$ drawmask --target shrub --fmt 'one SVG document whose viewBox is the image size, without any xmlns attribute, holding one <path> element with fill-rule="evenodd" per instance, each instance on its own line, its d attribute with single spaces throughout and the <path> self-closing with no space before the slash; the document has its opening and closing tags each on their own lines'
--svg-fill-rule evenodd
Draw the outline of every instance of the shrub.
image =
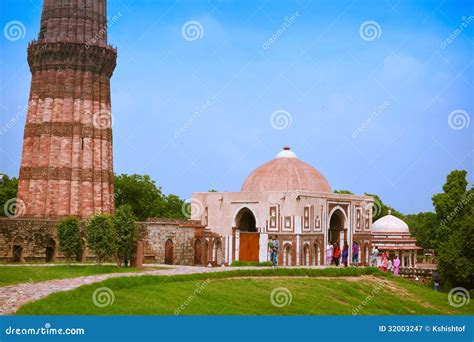
<svg viewBox="0 0 474 342">
<path fill-rule="evenodd" d="M 116 231 L 112 219 L 109 215 L 99 214 L 90 218 L 87 224 L 88 238 L 88 246 L 96 256 L 98 265 L 101 265 L 104 260 L 114 255 L 117 249 L 116 242 Z"/>
<path fill-rule="evenodd" d="M 138 235 L 138 229 L 136 221 L 136 217 L 134 216 L 132 208 L 128 205 L 124 205 L 117 209 L 115 215 L 112 220 L 115 228 L 117 240 L 117 263 L 119 267 L 122 263 L 123 259 L 127 257 L 129 261 L 135 245 Z"/>
<path fill-rule="evenodd" d="M 57 226 L 57 232 L 59 243 L 59 250 L 66 258 L 68 265 L 69 265 L 71 259 L 80 255 L 83 249 L 81 236 L 80 229 L 80 223 L 78 219 L 74 217 L 68 217 L 58 222 Z"/>
</svg>

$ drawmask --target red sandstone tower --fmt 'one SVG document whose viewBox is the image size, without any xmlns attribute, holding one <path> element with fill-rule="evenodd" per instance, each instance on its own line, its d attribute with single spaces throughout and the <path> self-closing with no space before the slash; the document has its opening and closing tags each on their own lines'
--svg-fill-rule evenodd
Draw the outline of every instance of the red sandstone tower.
<svg viewBox="0 0 474 342">
<path fill-rule="evenodd" d="M 110 79 L 116 65 L 116 50 L 107 45 L 107 31 L 106 0 L 44 0 L 39 38 L 28 46 L 28 61 L 32 75 L 28 112 L 25 127 L 23 149 L 19 181 L 18 198 L 24 202 L 24 216 L 43 218 L 50 218 L 73 215 L 85 218 L 95 213 L 110 213 L 114 211 L 114 202 L 110 84 Z"/>
</svg>

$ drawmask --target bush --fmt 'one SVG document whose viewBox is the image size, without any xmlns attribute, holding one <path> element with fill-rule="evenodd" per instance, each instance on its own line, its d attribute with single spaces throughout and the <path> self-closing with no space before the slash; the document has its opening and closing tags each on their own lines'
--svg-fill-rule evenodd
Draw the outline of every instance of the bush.
<svg viewBox="0 0 474 342">
<path fill-rule="evenodd" d="M 66 258 L 68 265 L 69 265 L 71 259 L 80 255 L 83 249 L 80 228 L 80 223 L 78 219 L 74 217 L 68 217 L 58 222 L 57 226 L 57 232 L 59 243 L 59 250 Z"/>
<path fill-rule="evenodd" d="M 126 256 L 130 260 L 138 235 L 138 229 L 135 216 L 134 216 L 132 208 L 128 205 L 125 205 L 118 208 L 113 219 L 117 240 L 117 264 L 119 267 Z"/>
<path fill-rule="evenodd" d="M 98 265 L 101 265 L 104 260 L 112 256 L 116 253 L 117 247 L 116 243 L 117 241 L 117 237 L 114 225 L 111 217 L 104 214 L 99 214 L 90 218 L 87 224 L 88 238 L 88 246 L 93 251 L 96 256 Z"/>
</svg>

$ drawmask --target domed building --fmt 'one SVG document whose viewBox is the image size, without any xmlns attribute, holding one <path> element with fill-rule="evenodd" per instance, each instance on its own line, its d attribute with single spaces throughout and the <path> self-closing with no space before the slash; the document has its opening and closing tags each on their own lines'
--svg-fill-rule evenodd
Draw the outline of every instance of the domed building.
<svg viewBox="0 0 474 342">
<path fill-rule="evenodd" d="M 416 246 L 416 239 L 411 236 L 408 225 L 402 220 L 395 216 L 391 215 L 391 211 L 389 210 L 388 215 L 384 216 L 377 220 L 372 225 L 372 232 L 373 236 L 372 241 L 373 245 L 377 247 L 380 252 L 389 252 L 389 259 L 393 260 L 396 254 L 398 255 L 402 267 L 414 267 L 416 264 L 416 252 L 422 248 Z"/>
<path fill-rule="evenodd" d="M 228 264 L 236 260 L 260 262 L 269 261 L 268 240 L 275 236 L 279 241 L 279 265 L 324 265 L 325 255 L 327 244 L 337 242 L 342 246 L 346 240 L 351 247 L 353 241 L 357 241 L 360 246 L 359 260 L 361 264 L 369 264 L 373 197 L 333 193 L 325 176 L 312 166 L 299 159 L 289 147 L 285 147 L 276 157 L 253 171 L 245 180 L 239 192 L 204 192 L 193 193 L 192 201 L 193 205 L 192 220 L 200 221 L 207 231 L 222 237 L 216 240 L 222 250 L 222 262 Z M 212 253 L 210 261 L 218 257 Z M 204 242 L 212 244 L 212 240 Z"/>
</svg>

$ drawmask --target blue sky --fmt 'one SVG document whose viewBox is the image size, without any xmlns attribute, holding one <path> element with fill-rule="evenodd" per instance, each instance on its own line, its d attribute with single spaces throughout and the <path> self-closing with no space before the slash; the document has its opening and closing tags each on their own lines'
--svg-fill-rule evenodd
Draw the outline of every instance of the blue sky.
<svg viewBox="0 0 474 342">
<path fill-rule="evenodd" d="M 116 173 L 150 174 L 165 191 L 188 199 L 193 191 L 206 191 L 212 188 L 222 191 L 238 191 L 246 176 L 256 167 L 275 156 L 282 146 L 290 145 L 298 157 L 313 165 L 325 175 L 333 189 L 349 189 L 357 193 L 377 193 L 387 203 L 405 213 L 432 210 L 431 196 L 440 191 L 446 176 L 453 169 L 473 170 L 473 89 L 474 7 L 470 1 L 212 1 L 108 0 L 108 17 L 117 17 L 109 29 L 109 43 L 118 48 L 118 63 L 111 82 L 114 123 L 114 165 Z M 21 113 L 27 102 L 31 77 L 26 60 L 27 43 L 38 35 L 42 1 L 28 0 L 3 0 L 0 5 L 0 88 L 0 171 L 15 176 L 19 173 L 24 117 Z M 8 40 L 4 28 L 14 20 L 24 25 L 24 38 Z M 190 31 L 183 30 L 192 21 Z"/>
</svg>

